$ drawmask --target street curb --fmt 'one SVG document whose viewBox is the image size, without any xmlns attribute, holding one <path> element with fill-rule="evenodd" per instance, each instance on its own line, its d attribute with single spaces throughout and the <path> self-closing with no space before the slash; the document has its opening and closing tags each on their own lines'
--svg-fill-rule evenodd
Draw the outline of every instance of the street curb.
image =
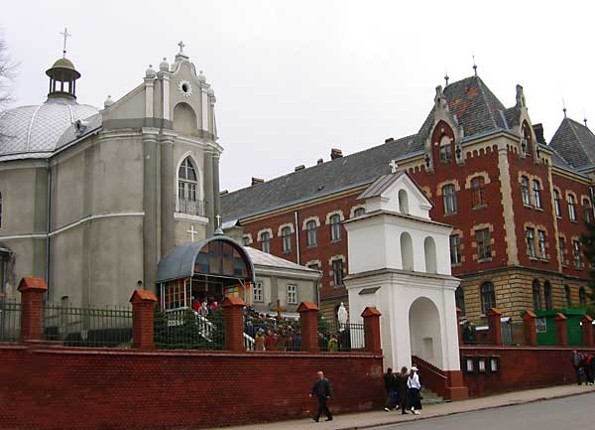
<svg viewBox="0 0 595 430">
<path fill-rule="evenodd" d="M 548 396 L 525 400 L 516 401 L 504 404 L 487 406 L 463 411 L 459 411 L 440 413 L 433 415 L 419 415 L 411 419 L 395 421 L 390 421 L 373 424 L 364 424 L 355 426 L 351 426 L 334 428 L 333 430 L 355 430 L 368 429 L 382 426 L 407 424 L 413 422 L 435 418 L 452 416 L 472 412 L 494 409 L 533 403 L 546 400 L 551 400 L 576 396 L 595 393 L 595 390 L 589 390 L 589 391 Z"/>
</svg>

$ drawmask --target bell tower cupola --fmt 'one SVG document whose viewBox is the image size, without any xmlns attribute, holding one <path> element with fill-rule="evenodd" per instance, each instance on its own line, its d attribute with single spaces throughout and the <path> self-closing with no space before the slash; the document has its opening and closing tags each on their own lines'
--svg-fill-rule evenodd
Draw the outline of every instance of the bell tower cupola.
<svg viewBox="0 0 595 430">
<path fill-rule="evenodd" d="M 67 38 L 71 36 L 65 27 L 64 33 L 59 33 L 64 36 L 63 57 L 59 59 L 46 71 L 46 75 L 50 78 L 48 98 L 60 98 L 72 100 L 76 100 L 76 80 L 80 78 L 81 74 L 76 70 L 72 62 L 66 58 L 66 46 Z"/>
</svg>

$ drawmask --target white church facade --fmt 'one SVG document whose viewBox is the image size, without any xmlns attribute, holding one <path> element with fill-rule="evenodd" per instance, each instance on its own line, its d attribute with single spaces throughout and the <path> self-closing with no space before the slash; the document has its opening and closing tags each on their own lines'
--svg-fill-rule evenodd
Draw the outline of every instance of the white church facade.
<svg viewBox="0 0 595 430">
<path fill-rule="evenodd" d="M 405 171 L 381 176 L 357 198 L 365 203 L 365 214 L 344 222 L 348 235 L 350 270 L 344 282 L 348 291 L 350 312 L 353 317 L 361 314 L 366 307 L 376 307 L 381 313 L 381 340 L 385 366 L 396 369 L 412 365 L 412 357 L 425 362 L 439 369 L 452 380 L 452 386 L 462 385 L 459 357 L 458 328 L 455 300 L 455 291 L 461 280 L 452 276 L 448 250 L 450 226 L 431 220 L 428 214 L 432 204 Z M 456 388 L 454 396 L 467 396 L 464 388 Z"/>
</svg>

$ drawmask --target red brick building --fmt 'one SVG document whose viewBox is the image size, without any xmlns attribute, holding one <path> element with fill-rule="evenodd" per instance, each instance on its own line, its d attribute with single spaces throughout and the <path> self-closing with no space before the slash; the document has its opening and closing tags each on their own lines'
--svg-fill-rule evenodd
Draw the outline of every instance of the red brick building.
<svg viewBox="0 0 595 430">
<path fill-rule="evenodd" d="M 360 214 L 363 209 L 357 196 L 379 176 L 394 169 L 407 170 L 433 202 L 432 219 L 453 225 L 450 243 L 452 273 L 463 280 L 457 294 L 457 303 L 469 319 L 478 322 L 485 318 L 485 311 L 492 306 L 498 306 L 506 316 L 518 317 L 527 308 L 546 309 L 585 305 L 587 298 L 588 269 L 579 240 L 584 228 L 583 220 L 593 218 L 591 186 L 595 163 L 595 136 L 586 126 L 565 117 L 550 143 L 544 142 L 542 124 L 533 124 L 529 116 L 522 87 L 516 87 L 516 105 L 507 109 L 477 75 L 437 88 L 433 108 L 417 134 L 397 139 L 387 139 L 384 144 L 347 156 L 334 149 L 329 160 L 308 168 L 299 165 L 293 173 L 265 182 L 254 178 L 252 186 L 220 196 L 225 225 L 242 226 L 245 243 L 306 266 L 319 268 L 323 273 L 320 290 L 321 310 L 330 318 L 347 295 L 342 280 L 348 272 L 348 243 L 341 221 Z"/>
</svg>

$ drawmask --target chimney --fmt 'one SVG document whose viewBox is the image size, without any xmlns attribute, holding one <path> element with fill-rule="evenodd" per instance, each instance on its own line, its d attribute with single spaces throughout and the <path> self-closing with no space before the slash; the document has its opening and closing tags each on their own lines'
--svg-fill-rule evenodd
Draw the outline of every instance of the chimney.
<svg viewBox="0 0 595 430">
<path fill-rule="evenodd" d="M 295 167 L 294 170 L 296 172 L 302 170 L 306 169 L 305 168 L 305 165 L 299 165 Z"/>
<path fill-rule="evenodd" d="M 394 141 L 394 138 L 392 137 L 387 138 L 385 139 L 385 143 L 389 143 Z"/>
<path fill-rule="evenodd" d="M 547 144 L 544 137 L 544 133 L 543 124 L 539 123 L 533 125 L 533 129 L 536 136 L 536 138 L 537 142 L 542 144 L 545 145 Z"/>
<path fill-rule="evenodd" d="M 338 159 L 336 158 L 340 158 L 344 155 L 342 155 L 342 150 L 340 149 L 335 148 L 331 149 L 331 160 Z"/>
<path fill-rule="evenodd" d="M 324 163 L 323 158 L 319 158 L 317 161 L 317 165 L 320 165 Z"/>
<path fill-rule="evenodd" d="M 253 186 L 259 184 L 261 184 L 265 182 L 264 179 L 253 177 L 252 178 L 251 185 Z"/>
</svg>

